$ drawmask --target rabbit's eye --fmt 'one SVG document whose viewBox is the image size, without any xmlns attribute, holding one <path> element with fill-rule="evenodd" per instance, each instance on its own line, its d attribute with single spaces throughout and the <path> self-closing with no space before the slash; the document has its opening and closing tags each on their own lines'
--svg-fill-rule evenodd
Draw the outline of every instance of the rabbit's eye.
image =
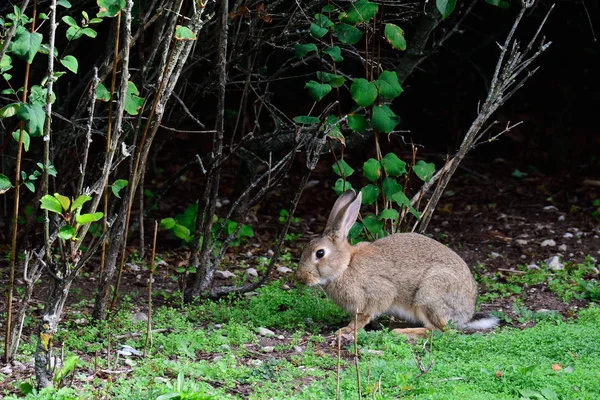
<svg viewBox="0 0 600 400">
<path fill-rule="evenodd" d="M 323 258 L 325 254 L 325 251 L 322 249 L 320 249 L 316 251 L 316 257 L 319 259 Z"/>
</svg>

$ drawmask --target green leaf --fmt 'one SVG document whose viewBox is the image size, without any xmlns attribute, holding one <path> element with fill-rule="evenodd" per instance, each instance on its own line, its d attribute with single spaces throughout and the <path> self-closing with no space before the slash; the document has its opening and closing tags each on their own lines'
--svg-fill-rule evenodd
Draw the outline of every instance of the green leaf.
<svg viewBox="0 0 600 400">
<path fill-rule="evenodd" d="M 72 7 L 70 2 L 67 0 L 57 0 L 57 5 L 59 5 L 67 9 L 71 8 Z"/>
<path fill-rule="evenodd" d="M 400 159 L 393 153 L 388 153 L 382 158 L 381 163 L 387 174 L 394 177 L 403 175 L 407 173 L 406 167 L 406 163 Z"/>
<path fill-rule="evenodd" d="M 87 27 L 81 30 L 77 36 L 78 39 L 82 34 L 91 38 L 95 38 L 97 36 L 97 32 L 94 29 Z"/>
<path fill-rule="evenodd" d="M 362 223 L 373 236 L 377 236 L 381 234 L 384 223 L 378 218 L 374 215 L 372 214 L 368 214 L 370 215 L 366 215 L 362 220 Z"/>
<path fill-rule="evenodd" d="M 64 240 L 69 240 L 73 238 L 75 234 L 75 229 L 70 225 L 63 225 L 59 230 L 59 237 Z"/>
<path fill-rule="evenodd" d="M 372 105 L 377 96 L 378 92 L 377 87 L 374 82 L 370 82 L 363 78 L 359 78 L 354 80 L 351 86 L 350 90 L 352 98 L 359 106 L 366 107 Z"/>
<path fill-rule="evenodd" d="M 350 189 L 352 189 L 352 185 L 346 180 L 339 178 L 336 182 L 333 188 L 333 189 L 336 193 L 338 196 Z"/>
<path fill-rule="evenodd" d="M 316 124 L 320 122 L 320 119 L 316 117 L 312 116 L 297 116 L 293 118 L 294 122 L 301 124 L 310 125 Z"/>
<path fill-rule="evenodd" d="M 341 132 L 338 121 L 338 118 L 334 115 L 328 115 L 323 128 L 327 133 L 327 137 L 334 140 L 338 141 L 345 146 L 345 138 Z"/>
<path fill-rule="evenodd" d="M 197 39 L 197 37 L 195 33 L 185 26 L 177 25 L 176 28 L 175 32 L 175 36 L 176 40 L 180 40 L 193 41 Z"/>
<path fill-rule="evenodd" d="M 80 214 L 76 215 L 76 222 L 81 225 L 88 223 L 99 221 L 103 216 L 104 214 L 101 212 L 95 212 L 97 213 L 89 214 Z"/>
<path fill-rule="evenodd" d="M 300 44 L 296 43 L 294 46 L 295 57 L 302 58 L 312 51 L 318 53 L 318 49 L 316 45 L 313 43 L 304 44 Z"/>
<path fill-rule="evenodd" d="M 72 212 L 78 209 L 84 205 L 82 204 L 84 204 L 92 199 L 92 197 L 87 195 L 81 195 L 71 204 L 71 208 L 70 211 Z"/>
<path fill-rule="evenodd" d="M 356 221 L 351 228 L 348 234 L 348 239 L 352 240 L 358 237 L 362 231 L 364 226 L 361 222 L 357 221 Z"/>
<path fill-rule="evenodd" d="M 125 99 L 125 111 L 130 115 L 137 115 L 144 102 L 144 98 L 139 97 L 139 92 L 137 88 L 133 82 L 129 81 L 128 84 Z"/>
<path fill-rule="evenodd" d="M 46 100 L 48 89 L 37 85 L 31 87 L 29 98 L 28 102 L 32 104 L 39 105 L 43 107 L 46 105 Z M 50 100 L 53 104 L 56 99 L 55 93 L 52 93 Z"/>
<path fill-rule="evenodd" d="M 24 184 L 28 190 L 29 190 L 33 193 L 35 193 L 35 187 L 33 183 L 34 182 L 29 181 L 25 181 Z"/>
<path fill-rule="evenodd" d="M 390 71 L 383 71 L 375 83 L 379 90 L 379 96 L 384 99 L 393 99 L 397 97 L 402 93 L 403 89 L 399 83 L 398 78 L 396 72 Z"/>
<path fill-rule="evenodd" d="M 26 122 L 27 130 L 31 136 L 36 137 L 40 137 L 43 133 L 43 129 L 46 115 L 41 105 L 37 104 L 31 104 L 23 103 L 19 109 L 17 115 L 20 120 Z"/>
<path fill-rule="evenodd" d="M 335 6 L 331 4 L 327 4 L 322 8 L 322 12 L 332 12 L 336 10 L 336 8 Z"/>
<path fill-rule="evenodd" d="M 384 195 L 386 199 L 392 199 L 395 194 L 402 191 L 403 190 L 402 185 L 397 182 L 396 178 L 390 177 L 385 177 L 383 180 L 383 187 Z"/>
<path fill-rule="evenodd" d="M 318 71 L 317 73 L 317 77 L 321 83 L 326 83 L 330 84 L 334 89 L 343 85 L 345 81 L 345 79 L 343 76 L 329 73 L 325 72 Z"/>
<path fill-rule="evenodd" d="M 316 24 L 320 27 L 327 28 L 329 28 L 335 25 L 328 17 L 322 14 L 319 13 L 315 15 Z"/>
<path fill-rule="evenodd" d="M 13 186 L 10 180 L 6 175 L 2 174 L 0 174 L 0 194 L 6 193 L 9 189 L 10 190 Z"/>
<path fill-rule="evenodd" d="M 389 24 L 389 23 L 385 25 L 384 34 L 385 37 L 388 42 L 395 49 L 403 51 L 406 50 L 406 45 L 407 47 L 406 41 L 404 36 L 404 32 L 401 28 L 394 24 Z"/>
<path fill-rule="evenodd" d="M 41 45 L 43 38 L 41 34 L 35 32 L 33 33 L 30 32 L 22 26 L 18 26 L 14 38 L 12 45 L 12 52 L 13 54 L 31 64 Z"/>
<path fill-rule="evenodd" d="M 252 227 L 248 225 L 244 224 L 242 224 L 238 232 L 238 235 L 237 235 L 239 238 L 244 237 L 254 237 L 254 232 Z"/>
<path fill-rule="evenodd" d="M 305 86 L 308 90 L 310 95 L 314 100 L 319 101 L 323 98 L 329 93 L 330 93 L 332 89 L 331 85 L 327 84 L 322 84 L 313 80 L 307 82 Z"/>
<path fill-rule="evenodd" d="M 311 23 L 309 29 L 310 34 L 315 38 L 319 39 L 326 35 L 328 31 L 326 28 L 319 27 L 316 23 Z"/>
<path fill-rule="evenodd" d="M 386 105 L 378 105 L 373 107 L 372 114 L 371 123 L 374 129 L 386 134 L 392 132 L 397 125 L 400 121 L 400 118 Z"/>
<path fill-rule="evenodd" d="M 79 27 L 76 21 L 73 17 L 69 16 L 63 16 L 62 19 L 62 21 L 70 27 L 72 27 L 79 28 Z"/>
<path fill-rule="evenodd" d="M 160 221 L 160 228 L 169 230 L 173 228 L 176 224 L 177 223 L 174 218 L 165 218 Z"/>
<path fill-rule="evenodd" d="M 106 87 L 101 83 L 99 83 L 96 90 L 96 99 L 107 102 L 110 100 L 110 93 Z"/>
<path fill-rule="evenodd" d="M 19 111 L 22 103 L 12 103 L 5 106 L 0 109 L 0 118 L 9 118 L 17 114 Z"/>
<path fill-rule="evenodd" d="M 11 69 L 12 69 L 12 58 L 7 54 L 5 54 L 0 61 L 0 72 L 5 72 Z"/>
<path fill-rule="evenodd" d="M 341 159 L 337 163 L 333 163 L 332 167 L 335 174 L 339 176 L 347 177 L 351 176 L 354 172 L 353 168 L 349 166 L 345 160 Z"/>
<path fill-rule="evenodd" d="M 379 218 L 383 220 L 391 220 L 394 222 L 398 221 L 399 216 L 399 212 L 397 210 L 393 209 L 385 209 L 381 211 Z"/>
<path fill-rule="evenodd" d="M 340 41 L 344 44 L 354 45 L 362 38 L 363 32 L 355 27 L 347 24 L 342 23 L 340 24 L 336 24 L 333 29 L 335 34 Z"/>
<path fill-rule="evenodd" d="M 69 207 L 71 203 L 71 200 L 66 196 L 64 196 L 58 193 L 55 193 L 54 196 L 59 202 L 60 203 L 63 210 L 69 210 Z"/>
<path fill-rule="evenodd" d="M 30 142 L 30 137 L 27 131 L 23 130 L 23 145 L 25 152 L 29 152 Z M 13 131 L 12 135 L 15 141 L 18 143 L 20 138 L 20 130 L 18 131 Z"/>
<path fill-rule="evenodd" d="M 348 12 L 342 12 L 339 17 L 340 20 L 348 24 L 354 25 L 356 24 L 370 21 L 370 19 L 374 18 L 377 13 L 378 9 L 378 5 L 367 0 L 361 0 L 350 4 Z"/>
<path fill-rule="evenodd" d="M 427 182 L 433 177 L 435 170 L 435 164 L 426 162 L 420 159 L 412 168 L 415 173 L 419 179 L 424 180 L 422 181 Z"/>
<path fill-rule="evenodd" d="M 400 208 L 403 208 L 408 207 L 410 213 L 415 216 L 418 220 L 420 220 L 421 214 L 413 208 L 410 202 L 410 199 L 402 192 L 397 192 L 393 197 L 392 195 L 392 200 L 396 202 Z"/>
<path fill-rule="evenodd" d="M 369 126 L 368 122 L 364 116 L 363 115 L 355 114 L 349 114 L 348 117 L 347 121 L 348 125 L 352 131 L 361 133 L 365 131 Z"/>
<path fill-rule="evenodd" d="M 45 195 L 40 199 L 41 205 L 41 209 L 45 209 L 52 212 L 63 215 L 62 214 L 62 210 L 63 211 L 62 207 L 58 199 L 57 199 L 53 196 L 49 195 Z"/>
<path fill-rule="evenodd" d="M 335 63 L 336 62 L 340 62 L 344 60 L 344 59 L 341 54 L 341 49 L 337 46 L 333 46 L 331 47 L 325 48 L 322 53 L 329 55 Z"/>
<path fill-rule="evenodd" d="M 77 74 L 78 68 L 78 62 L 77 60 L 74 56 L 68 55 L 59 61 L 66 68 L 72 72 L 76 74 Z"/>
<path fill-rule="evenodd" d="M 111 189 L 113 193 L 117 198 L 121 198 L 119 193 L 122 189 L 128 185 L 128 181 L 123 179 L 118 179 L 111 185 Z"/>
<path fill-rule="evenodd" d="M 380 178 L 382 173 L 381 166 L 380 162 L 373 158 L 371 158 L 365 162 L 363 166 L 363 174 L 366 178 L 372 182 L 376 181 Z"/>
<path fill-rule="evenodd" d="M 188 228 L 182 225 L 178 224 L 176 224 L 173 228 L 172 230 L 174 235 L 180 239 L 184 240 L 184 241 L 188 242 L 191 240 L 190 231 Z"/>
<path fill-rule="evenodd" d="M 97 0 L 97 3 L 100 8 L 99 12 L 97 14 L 98 17 L 113 17 L 117 15 L 124 7 L 125 9 L 126 1 L 124 0 Z"/>
<path fill-rule="evenodd" d="M 437 8 L 441 14 L 443 19 L 447 18 L 452 12 L 454 9 L 456 5 L 456 0 L 436 0 L 436 4 Z"/>
<path fill-rule="evenodd" d="M 378 186 L 371 184 L 367 185 L 361 189 L 362 197 L 362 204 L 367 205 L 373 204 L 376 201 L 379 194 L 379 187 L 376 187 Z"/>
</svg>

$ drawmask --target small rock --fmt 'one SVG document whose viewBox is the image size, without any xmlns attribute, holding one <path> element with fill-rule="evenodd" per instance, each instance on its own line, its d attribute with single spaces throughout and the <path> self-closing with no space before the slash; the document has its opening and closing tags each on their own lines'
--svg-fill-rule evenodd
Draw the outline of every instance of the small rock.
<svg viewBox="0 0 600 400">
<path fill-rule="evenodd" d="M 600 272 L 598 268 L 594 267 L 592 267 L 591 270 L 594 274 L 599 274 Z"/>
<path fill-rule="evenodd" d="M 259 335 L 264 336 L 274 336 L 275 334 L 272 330 L 266 329 L 268 328 L 258 327 Z"/>
<path fill-rule="evenodd" d="M 248 257 L 252 257 L 253 255 L 254 254 L 250 251 L 247 251 L 246 256 Z"/>
<path fill-rule="evenodd" d="M 222 328 L 222 324 L 214 324 L 214 328 L 216 329 L 220 329 Z"/>
<path fill-rule="evenodd" d="M 444 227 L 450 226 L 449 225 L 449 221 L 445 221 L 447 220 L 444 221 L 440 224 Z"/>
<path fill-rule="evenodd" d="M 273 353 L 274 349 L 274 347 L 272 346 L 265 346 L 261 348 L 261 351 L 265 353 Z"/>
<path fill-rule="evenodd" d="M 280 340 L 285 340 L 285 337 L 283 335 L 279 335 L 277 338 Z"/>
<path fill-rule="evenodd" d="M 142 279 L 142 275 L 141 274 L 137 274 L 139 275 L 136 275 L 136 280 L 141 280 Z"/>
<path fill-rule="evenodd" d="M 544 240 L 541 244 L 541 247 L 548 247 L 548 246 L 552 247 L 556 245 L 556 243 L 555 241 L 551 239 L 546 239 L 548 240 Z"/>
<path fill-rule="evenodd" d="M 379 350 L 368 349 L 367 352 L 369 354 L 381 356 L 385 353 L 383 351 Z"/>
<path fill-rule="evenodd" d="M 553 310 L 551 310 L 542 308 L 535 311 L 538 313 L 551 313 L 555 311 Z"/>
<path fill-rule="evenodd" d="M 547 262 L 546 263 L 547 267 L 553 271 L 563 270 L 564 269 L 564 265 L 559 261 L 559 257 L 558 256 L 554 256 L 545 261 Z"/>
<path fill-rule="evenodd" d="M 121 351 L 129 354 L 130 355 L 142 356 L 143 353 L 128 345 L 121 345 L 121 349 L 117 351 L 117 352 Z"/>
<path fill-rule="evenodd" d="M 126 358 L 125 360 L 124 358 L 124 363 L 129 366 L 132 367 L 134 367 L 136 364 L 136 362 L 128 358 Z"/>
<path fill-rule="evenodd" d="M 249 292 L 244 293 L 244 296 L 247 297 L 252 297 L 258 294 L 257 292 L 253 291 Z"/>
<path fill-rule="evenodd" d="M 258 277 L 258 273 L 256 269 L 254 268 L 250 268 L 246 269 L 245 273 L 247 277 Z"/>
<path fill-rule="evenodd" d="M 133 314 L 132 313 L 131 319 L 134 321 L 148 321 L 148 315 L 143 312 L 138 312 Z"/>
<path fill-rule="evenodd" d="M 273 250 L 269 249 L 267 252 L 267 255 L 270 257 L 272 257 L 274 254 Z"/>
<path fill-rule="evenodd" d="M 574 235 L 572 233 L 568 232 L 564 234 L 563 237 L 564 238 L 573 238 Z"/>
<path fill-rule="evenodd" d="M 532 264 L 527 265 L 527 269 L 532 270 L 538 270 L 541 268 L 537 265 L 532 263 Z"/>
<path fill-rule="evenodd" d="M 84 318 L 80 318 L 78 319 L 74 320 L 75 324 L 79 325 L 83 325 L 87 323 L 87 320 Z"/>
<path fill-rule="evenodd" d="M 550 206 L 545 206 L 543 209 L 546 211 L 558 211 L 557 207 L 556 207 L 552 205 L 548 205 Z"/>
<path fill-rule="evenodd" d="M 515 242 L 519 245 L 523 245 L 523 246 L 528 244 L 528 241 L 524 239 L 515 239 L 517 240 Z"/>
<path fill-rule="evenodd" d="M 222 205 L 226 205 L 225 206 L 230 204 L 230 200 L 228 199 L 222 199 L 221 201 Z"/>
<path fill-rule="evenodd" d="M 215 274 L 214 274 L 216 278 L 221 279 L 227 279 L 235 276 L 235 274 L 229 271 L 224 270 L 226 271 L 216 271 Z"/>
<path fill-rule="evenodd" d="M 522 259 L 526 259 L 528 257 L 524 254 L 523 254 L 519 257 Z"/>
<path fill-rule="evenodd" d="M 305 189 L 309 189 L 309 188 L 317 186 L 320 182 L 319 180 L 309 180 L 306 184 Z"/>
<path fill-rule="evenodd" d="M 218 356 L 213 357 L 212 361 L 215 362 L 219 361 L 220 360 L 224 358 L 220 355 L 216 355 Z"/>
<path fill-rule="evenodd" d="M 222 202 L 217 200 L 215 206 L 217 208 L 221 208 L 222 206 Z"/>
<path fill-rule="evenodd" d="M 1 373 L 5 375 L 12 375 L 13 370 L 12 369 L 10 365 L 8 365 L 0 369 L 0 373 Z"/>
<path fill-rule="evenodd" d="M 250 359 L 250 364 L 254 366 L 260 366 L 263 362 L 262 360 L 256 359 L 252 359 L 251 361 Z"/>
<path fill-rule="evenodd" d="M 230 350 L 230 346 L 226 344 L 221 344 L 223 345 L 219 346 L 219 350 L 225 352 L 229 351 Z"/>
<path fill-rule="evenodd" d="M 280 287 L 284 290 L 290 290 L 290 286 L 286 284 L 285 284 Z"/>
<path fill-rule="evenodd" d="M 494 258 L 494 259 L 502 256 L 500 255 L 502 254 L 500 254 L 496 252 L 491 252 L 489 256 L 491 257 L 489 258 Z"/>
<path fill-rule="evenodd" d="M 302 353 L 303 351 L 302 347 L 298 346 L 294 346 L 293 348 L 295 353 Z"/>
<path fill-rule="evenodd" d="M 126 266 L 133 271 L 135 271 L 136 272 L 141 270 L 140 266 L 136 264 L 128 263 L 126 263 Z"/>
<path fill-rule="evenodd" d="M 565 221 L 565 217 L 564 215 L 560 215 L 558 218 L 559 223 L 560 222 Z"/>
<path fill-rule="evenodd" d="M 567 247 L 566 244 L 563 244 L 559 246 L 558 249 L 560 251 L 565 252 L 567 251 Z"/>
<path fill-rule="evenodd" d="M 283 267 L 279 267 L 275 270 L 280 273 L 285 274 L 292 272 L 293 272 L 293 270 L 287 267 L 281 266 Z"/>
</svg>

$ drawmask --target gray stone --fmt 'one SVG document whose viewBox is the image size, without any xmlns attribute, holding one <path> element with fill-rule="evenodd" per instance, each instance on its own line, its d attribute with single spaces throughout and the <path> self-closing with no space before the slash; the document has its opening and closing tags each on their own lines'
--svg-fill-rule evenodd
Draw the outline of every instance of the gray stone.
<svg viewBox="0 0 600 400">
<path fill-rule="evenodd" d="M 573 238 L 574 235 L 572 233 L 568 232 L 566 232 L 563 236 L 563 238 Z"/>
<path fill-rule="evenodd" d="M 235 276 L 235 274 L 229 271 L 225 271 L 216 271 L 214 274 L 216 278 L 221 279 L 227 279 Z"/>
<path fill-rule="evenodd" d="M 559 251 L 565 252 L 567 251 L 567 247 L 566 244 L 561 244 L 558 248 Z"/>
<path fill-rule="evenodd" d="M 295 353 L 302 353 L 303 351 L 302 347 L 298 346 L 294 346 L 293 348 Z"/>
<path fill-rule="evenodd" d="M 143 312 L 138 312 L 133 314 L 132 313 L 131 319 L 134 321 L 148 321 L 148 315 Z"/>
<path fill-rule="evenodd" d="M 560 263 L 559 258 L 558 256 L 553 256 L 546 260 L 546 264 L 549 269 L 553 271 L 563 270 L 564 268 L 564 264 Z"/>
<path fill-rule="evenodd" d="M 247 277 L 258 277 L 258 273 L 256 269 L 254 268 L 250 268 L 246 269 L 245 273 Z"/>
<path fill-rule="evenodd" d="M 273 353 L 274 349 L 274 347 L 272 346 L 265 346 L 261 348 L 261 351 L 265 353 Z"/>
<path fill-rule="evenodd" d="M 523 245 L 523 246 L 528 244 L 528 241 L 524 239 L 516 239 L 515 242 L 519 245 Z"/>
<path fill-rule="evenodd" d="M 539 266 L 533 263 L 528 265 L 527 264 L 527 269 L 532 270 L 539 270 L 540 268 Z"/>
<path fill-rule="evenodd" d="M 552 247 L 556 245 L 556 242 L 552 239 L 548 239 L 546 240 L 545 240 L 541 243 L 541 247 L 548 247 L 548 246 Z"/>
<path fill-rule="evenodd" d="M 275 334 L 272 330 L 266 329 L 268 328 L 258 327 L 259 335 L 264 336 L 274 336 Z"/>
<path fill-rule="evenodd" d="M 275 270 L 280 273 L 285 274 L 292 272 L 293 272 L 293 270 L 287 267 L 281 266 L 283 267 L 279 267 Z"/>
</svg>

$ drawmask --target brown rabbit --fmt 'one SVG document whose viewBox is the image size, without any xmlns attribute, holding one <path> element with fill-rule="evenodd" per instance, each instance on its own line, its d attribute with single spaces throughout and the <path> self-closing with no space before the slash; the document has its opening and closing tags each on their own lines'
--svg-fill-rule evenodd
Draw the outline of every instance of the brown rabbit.
<svg viewBox="0 0 600 400">
<path fill-rule="evenodd" d="M 476 283 L 466 263 L 455 252 L 431 238 L 416 233 L 399 233 L 379 239 L 371 243 L 363 242 L 353 246 L 348 243 L 347 235 L 358 216 L 362 197 L 349 190 L 342 194 L 335 203 L 328 219 L 326 227 L 321 236 L 311 241 L 302 253 L 297 272 L 298 279 L 309 285 L 320 285 L 333 301 L 352 315 L 358 313 L 356 330 L 362 328 L 378 315 L 391 315 L 423 324 L 424 328 L 397 329 L 393 332 L 423 337 L 431 329 L 441 330 L 451 321 L 457 328 L 487 329 L 497 324 L 497 318 L 488 318 L 472 321 L 477 293 Z M 342 329 L 343 334 L 354 332 L 354 317 L 350 324 Z"/>
</svg>

